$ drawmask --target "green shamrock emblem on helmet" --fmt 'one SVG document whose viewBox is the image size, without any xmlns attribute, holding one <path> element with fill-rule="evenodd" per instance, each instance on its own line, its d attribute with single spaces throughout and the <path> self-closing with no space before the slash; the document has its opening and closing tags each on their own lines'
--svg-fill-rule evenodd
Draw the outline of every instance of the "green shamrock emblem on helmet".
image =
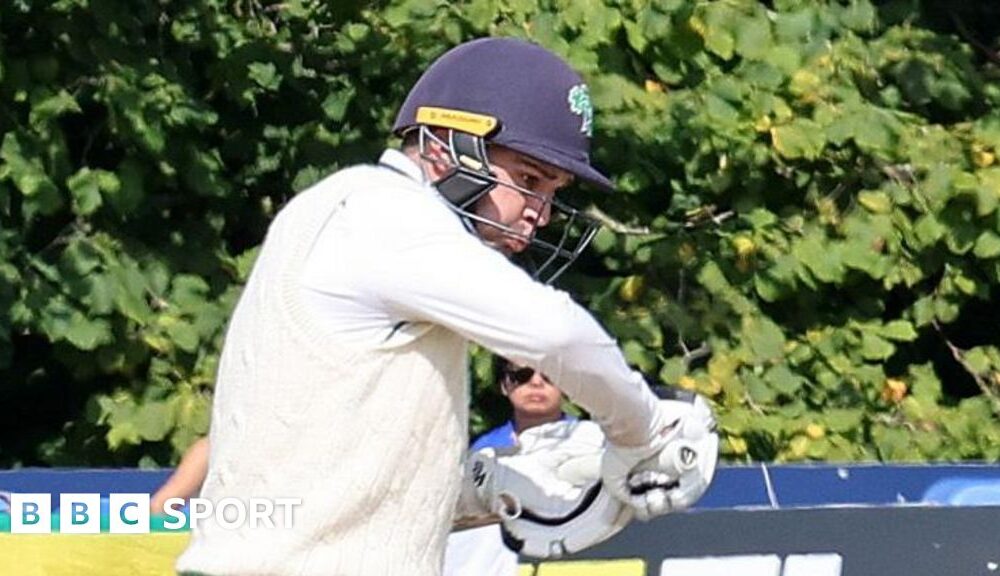
<svg viewBox="0 0 1000 576">
<path fill-rule="evenodd" d="M 594 111 L 587 85 L 583 84 L 579 84 L 572 87 L 568 94 L 568 102 L 572 113 L 582 117 L 582 121 L 580 131 L 585 133 L 589 138 L 592 134 L 593 115 Z"/>
</svg>

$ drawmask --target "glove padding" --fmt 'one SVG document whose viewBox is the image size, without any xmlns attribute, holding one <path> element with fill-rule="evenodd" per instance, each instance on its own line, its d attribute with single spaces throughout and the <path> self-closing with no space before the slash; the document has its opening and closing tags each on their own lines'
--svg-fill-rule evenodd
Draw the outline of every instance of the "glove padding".
<svg viewBox="0 0 1000 576">
<path fill-rule="evenodd" d="M 607 539 L 621 530 L 632 518 L 631 510 L 607 492 L 601 481 L 600 464 L 605 445 L 605 435 L 595 423 L 587 421 L 571 422 L 561 421 L 531 428 L 520 435 L 518 452 L 508 454 L 489 448 L 470 454 L 467 465 L 466 489 L 463 493 L 463 501 L 468 501 L 471 493 L 479 504 L 479 515 L 491 514 L 501 522 L 505 543 L 516 552 L 538 558 L 555 558 L 584 549 Z M 459 524 L 471 525 L 466 521 Z"/>
<path fill-rule="evenodd" d="M 604 455 L 601 472 L 605 485 L 612 494 L 634 511 L 636 517 L 643 520 L 690 507 L 706 492 L 713 478 L 717 462 L 719 440 L 712 412 L 704 398 L 698 395 L 676 390 L 659 390 L 662 398 L 658 405 L 661 430 L 646 447 L 626 448 L 609 445 Z"/>
</svg>

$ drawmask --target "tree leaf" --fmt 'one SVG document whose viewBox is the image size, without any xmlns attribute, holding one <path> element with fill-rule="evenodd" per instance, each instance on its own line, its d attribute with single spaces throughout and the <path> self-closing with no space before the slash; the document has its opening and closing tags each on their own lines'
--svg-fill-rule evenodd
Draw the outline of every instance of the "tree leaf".
<svg viewBox="0 0 1000 576">
<path fill-rule="evenodd" d="M 120 188 L 120 182 L 115 174 L 102 170 L 92 170 L 88 167 L 84 167 L 68 179 L 67 184 L 73 199 L 74 212 L 82 216 L 89 215 L 98 209 L 102 203 L 102 193 L 115 194 Z"/>
<path fill-rule="evenodd" d="M 859 203 L 871 212 L 879 214 L 885 214 L 891 212 L 892 208 L 892 204 L 890 198 L 885 192 L 879 191 L 862 191 L 858 196 Z"/>
<path fill-rule="evenodd" d="M 862 333 L 861 353 L 863 358 L 867 360 L 884 360 L 889 358 L 895 351 L 895 346 L 889 341 L 871 332 L 866 331 Z"/>
<path fill-rule="evenodd" d="M 982 232 L 976 241 L 973 252 L 976 257 L 982 259 L 988 259 L 995 258 L 1000 255 L 1000 235 L 988 230 Z"/>
<path fill-rule="evenodd" d="M 813 233 L 804 238 L 793 247 L 793 254 L 813 275 L 817 279 L 823 282 L 832 283 L 841 282 L 844 273 L 843 264 L 838 250 L 830 243 L 825 241 L 819 234 Z"/>
<path fill-rule="evenodd" d="M 753 60 L 760 59 L 767 55 L 772 45 L 770 23 L 762 13 L 758 13 L 751 17 L 741 18 L 736 25 L 735 42 L 735 51 L 742 57 Z"/>
<path fill-rule="evenodd" d="M 9 132 L 4 135 L 3 142 L 0 146 L 0 160 L 4 160 L 3 171 L 6 175 L 29 201 L 31 207 L 30 211 L 46 215 L 53 214 L 62 207 L 62 198 L 56 186 L 49 177 L 41 160 L 37 155 L 30 155 L 30 149 L 15 132 Z"/>
<path fill-rule="evenodd" d="M 744 338 L 754 356 L 756 362 L 761 363 L 780 358 L 784 350 L 785 340 L 781 330 L 774 322 L 767 318 L 747 316 L 743 318 L 741 327 Z"/>
<path fill-rule="evenodd" d="M 114 292 L 115 296 L 115 307 L 124 315 L 140 325 L 145 325 L 153 314 L 146 300 L 148 286 L 145 278 L 139 270 L 132 266 L 118 262 L 108 263 L 109 277 L 114 280 L 117 286 Z"/>
<path fill-rule="evenodd" d="M 168 402 L 152 401 L 140 405 L 135 416 L 135 431 L 142 440 L 156 442 L 163 441 L 174 426 L 174 412 Z"/>
<path fill-rule="evenodd" d="M 253 62 L 248 65 L 248 77 L 256 83 L 260 87 L 270 91 L 275 91 L 280 87 L 282 80 L 282 75 L 278 73 L 277 68 L 274 63 L 268 62 Z"/>
<path fill-rule="evenodd" d="M 64 90 L 61 90 L 55 94 L 37 102 L 32 105 L 29 117 L 29 123 L 34 129 L 39 131 L 44 130 L 47 124 L 65 114 L 70 113 L 79 113 L 83 111 L 74 97 Z"/>
<path fill-rule="evenodd" d="M 355 96 L 356 91 L 353 87 L 349 86 L 343 89 L 329 93 L 322 103 L 322 108 L 327 118 L 336 122 L 342 122 L 347 112 L 349 104 L 351 103 Z"/>
<path fill-rule="evenodd" d="M 816 159 L 825 147 L 825 137 L 819 125 L 810 120 L 798 119 L 791 123 L 775 127 L 770 130 L 772 145 L 779 155 L 788 159 Z"/>
<path fill-rule="evenodd" d="M 776 390 L 760 377 L 751 373 L 744 376 L 747 392 L 755 403 L 768 404 L 773 403 L 777 398 Z"/>
<path fill-rule="evenodd" d="M 112 339 L 111 328 L 107 321 L 99 318 L 90 319 L 75 310 L 72 316 L 66 324 L 62 336 L 76 347 L 82 350 L 93 350 L 101 345 L 110 343 Z"/>
<path fill-rule="evenodd" d="M 877 329 L 877 333 L 881 336 L 890 340 L 904 342 L 910 342 L 916 340 L 918 335 L 911 322 L 904 320 L 894 320 L 885 324 L 881 327 Z"/>
<path fill-rule="evenodd" d="M 765 373 L 764 380 L 768 382 L 775 391 L 788 397 L 794 397 L 800 390 L 806 381 L 800 376 L 794 373 L 784 364 L 780 364 L 773 367 Z"/>
</svg>

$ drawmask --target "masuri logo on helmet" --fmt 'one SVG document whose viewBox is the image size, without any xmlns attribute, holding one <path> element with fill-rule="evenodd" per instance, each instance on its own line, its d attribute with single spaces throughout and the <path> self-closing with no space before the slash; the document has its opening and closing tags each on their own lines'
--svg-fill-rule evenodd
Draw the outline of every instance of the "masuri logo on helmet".
<svg viewBox="0 0 1000 576">
<path fill-rule="evenodd" d="M 500 145 L 566 171 L 579 179 L 609 191 L 615 188 L 610 180 L 590 165 L 590 141 L 593 123 L 593 109 L 588 89 L 582 78 L 559 57 L 536 44 L 511 38 L 484 38 L 465 43 L 446 52 L 425 71 L 408 95 L 397 116 L 393 129 L 398 136 L 416 133 L 422 153 L 428 140 L 438 141 L 450 152 L 453 168 L 434 184 L 472 231 L 476 222 L 499 228 L 510 235 L 522 236 L 504 225 L 480 216 L 473 211 L 474 204 L 499 183 L 490 168 L 486 144 Z M 551 204 L 553 218 L 548 228 L 528 239 L 530 251 L 523 263 L 540 279 L 551 283 L 580 255 L 600 227 L 597 221 L 561 200 L 541 198 Z M 538 197 L 532 191 L 517 187 L 522 194 Z M 438 137 L 432 129 L 444 129 L 445 138 Z"/>
<path fill-rule="evenodd" d="M 474 113 L 435 107 L 423 106 L 417 110 L 416 120 L 419 124 L 453 129 L 458 130 L 482 137 L 491 133 L 498 125 L 498 120 L 493 117 Z"/>
</svg>

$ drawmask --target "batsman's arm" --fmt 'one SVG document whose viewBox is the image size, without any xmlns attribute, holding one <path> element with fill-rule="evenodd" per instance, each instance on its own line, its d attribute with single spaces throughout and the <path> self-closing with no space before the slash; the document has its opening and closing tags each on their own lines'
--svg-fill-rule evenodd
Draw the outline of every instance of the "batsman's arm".
<svg viewBox="0 0 1000 576">
<path fill-rule="evenodd" d="M 366 275 L 365 291 L 376 295 L 395 317 L 444 326 L 515 362 L 540 370 L 599 423 L 612 443 L 623 446 L 640 446 L 648 444 L 662 426 L 656 408 L 657 399 L 640 375 L 629 368 L 617 344 L 603 329 L 588 311 L 571 299 L 568 294 L 537 282 L 502 255 L 463 231 L 456 234 L 440 233 L 401 245 L 383 258 L 361 264 L 376 268 Z M 434 253 L 433 261 L 455 264 L 429 267 L 427 253 Z"/>
</svg>

